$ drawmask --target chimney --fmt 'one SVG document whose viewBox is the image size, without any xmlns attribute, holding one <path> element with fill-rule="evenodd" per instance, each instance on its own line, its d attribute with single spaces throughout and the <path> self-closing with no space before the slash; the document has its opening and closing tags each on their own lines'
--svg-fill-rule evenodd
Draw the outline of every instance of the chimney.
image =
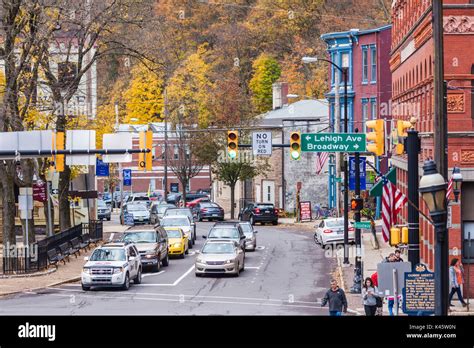
<svg viewBox="0 0 474 348">
<path fill-rule="evenodd" d="M 288 97 L 287 99 L 288 91 L 288 83 L 286 82 L 277 82 L 272 85 L 273 93 L 273 110 L 279 109 L 288 104 Z"/>
</svg>

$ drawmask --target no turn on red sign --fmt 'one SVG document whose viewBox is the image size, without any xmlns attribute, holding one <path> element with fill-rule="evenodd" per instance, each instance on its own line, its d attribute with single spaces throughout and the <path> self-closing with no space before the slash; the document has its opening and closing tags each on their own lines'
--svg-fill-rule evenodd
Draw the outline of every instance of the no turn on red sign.
<svg viewBox="0 0 474 348">
<path fill-rule="evenodd" d="M 268 156 L 272 155 L 272 133 L 270 132 L 253 132 L 253 136 L 252 137 L 253 141 L 252 143 L 253 155 L 268 155 Z"/>
</svg>

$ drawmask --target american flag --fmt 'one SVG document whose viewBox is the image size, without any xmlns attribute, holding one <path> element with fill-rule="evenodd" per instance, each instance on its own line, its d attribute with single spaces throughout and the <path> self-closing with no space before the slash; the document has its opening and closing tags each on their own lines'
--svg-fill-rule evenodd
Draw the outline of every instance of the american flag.
<svg viewBox="0 0 474 348">
<path fill-rule="evenodd" d="M 396 224 L 396 218 L 401 209 L 403 205 L 407 203 L 408 199 L 397 187 L 385 178 L 385 184 L 383 188 L 382 201 L 382 232 L 385 242 L 389 241 L 390 229 L 391 227 Z"/>
<path fill-rule="evenodd" d="M 451 176 L 451 179 L 449 180 L 446 196 L 446 198 L 448 201 L 450 196 L 453 192 L 453 176 Z"/>
<path fill-rule="evenodd" d="M 329 153 L 325 152 L 318 152 L 316 158 L 316 174 L 319 175 L 323 170 L 326 162 L 329 157 Z"/>
</svg>

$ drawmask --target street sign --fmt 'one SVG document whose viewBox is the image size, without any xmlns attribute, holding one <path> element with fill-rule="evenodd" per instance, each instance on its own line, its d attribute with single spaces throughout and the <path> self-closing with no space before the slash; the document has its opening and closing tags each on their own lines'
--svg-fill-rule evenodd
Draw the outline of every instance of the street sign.
<svg viewBox="0 0 474 348">
<path fill-rule="evenodd" d="M 354 228 L 359 229 L 371 229 L 371 222 L 369 221 L 362 221 L 360 222 L 354 222 Z"/>
<path fill-rule="evenodd" d="M 85 149 L 94 150 L 96 149 L 96 130 L 66 130 L 66 150 L 81 150 Z M 66 156 L 66 164 L 70 166 L 71 165 L 96 165 L 96 157 L 93 153 L 93 155 L 84 155 Z"/>
<path fill-rule="evenodd" d="M 336 182 L 341 183 L 343 182 L 343 178 L 339 177 L 336 177 L 335 180 Z"/>
<path fill-rule="evenodd" d="M 46 191 L 46 183 L 41 181 L 37 181 L 34 185 L 33 183 L 33 200 L 40 202 L 46 202 L 47 198 Z"/>
<path fill-rule="evenodd" d="M 272 155 L 272 132 L 253 132 L 252 138 L 253 142 L 252 143 L 253 155 Z"/>
<path fill-rule="evenodd" d="M 397 292 L 400 296 L 402 294 L 402 290 L 404 283 L 404 276 L 406 272 L 411 272 L 411 262 L 384 262 L 377 264 L 378 286 L 379 293 L 385 296 L 394 296 L 394 288 Z M 396 270 L 396 277 L 394 277 L 394 270 Z"/>
<path fill-rule="evenodd" d="M 131 186 L 132 184 L 132 173 L 131 169 L 124 169 L 123 172 L 123 185 L 126 186 Z"/>
<path fill-rule="evenodd" d="M 300 220 L 301 222 L 308 221 L 312 221 L 312 217 L 311 202 L 309 201 L 303 201 L 305 202 L 300 202 L 300 210 L 299 208 L 300 216 Z"/>
<path fill-rule="evenodd" d="M 124 218 L 124 224 L 126 225 L 133 226 L 134 224 L 134 219 L 133 215 L 129 213 L 125 213 Z"/>
<path fill-rule="evenodd" d="M 383 181 L 384 180 L 380 179 L 374 185 L 370 191 L 370 196 L 373 197 L 380 197 L 382 196 L 383 186 Z M 397 182 L 396 177 L 396 168 L 394 167 L 389 170 L 389 172 L 385 175 L 387 179 L 395 185 L 396 185 Z"/>
<path fill-rule="evenodd" d="M 133 134 L 129 133 L 114 133 L 110 134 L 103 134 L 103 148 L 108 150 L 117 149 L 121 149 L 125 148 L 130 149 L 133 147 Z M 113 155 L 103 155 L 102 159 L 104 163 L 127 163 L 132 162 L 132 154 L 126 153 L 127 154 Z"/>
<path fill-rule="evenodd" d="M 355 166 L 356 162 L 355 161 L 355 157 L 350 157 L 349 160 L 349 190 L 355 191 L 355 175 L 356 177 Z M 366 190 L 366 158 L 364 157 L 360 157 L 360 190 Z"/>
<path fill-rule="evenodd" d="M 99 177 L 108 177 L 109 175 L 109 164 L 104 162 L 98 158 L 97 157 L 96 164 L 96 176 Z"/>
<path fill-rule="evenodd" d="M 366 135 L 362 133 L 301 133 L 302 141 L 302 151 L 305 152 L 366 152 Z"/>
<path fill-rule="evenodd" d="M 179 191 L 179 183 L 171 183 L 170 186 L 170 191 L 174 193 L 178 193 Z"/>
<path fill-rule="evenodd" d="M 31 210 L 34 208 L 33 197 L 32 195 L 19 195 L 18 198 L 18 207 L 20 211 L 25 210 Z"/>
<path fill-rule="evenodd" d="M 414 315 L 429 315 L 434 314 L 435 308 L 435 276 L 433 272 L 429 272 L 424 264 L 418 264 L 413 272 L 409 272 L 405 273 L 403 295 L 403 304 L 402 308 L 404 313 Z"/>
</svg>

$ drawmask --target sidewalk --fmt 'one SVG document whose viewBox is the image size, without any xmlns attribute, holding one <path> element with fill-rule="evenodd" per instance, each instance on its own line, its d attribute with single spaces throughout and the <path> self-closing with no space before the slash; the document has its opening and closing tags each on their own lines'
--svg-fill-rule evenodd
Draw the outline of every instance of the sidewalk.
<svg viewBox="0 0 474 348">
<path fill-rule="evenodd" d="M 6 278 L 0 278 L 0 297 L 16 293 L 29 292 L 48 287 L 70 282 L 79 281 L 82 268 L 85 263 L 84 257 L 90 255 L 94 249 L 94 246 L 89 250 L 82 250 L 80 255 L 77 258 L 73 256 L 70 257 L 70 261 L 65 264 L 60 263 L 57 270 L 56 270 L 54 266 L 41 272 L 25 275 L 6 276 Z M 108 240 L 115 232 L 123 232 L 128 226 L 114 225 L 104 225 L 104 240 Z"/>
<path fill-rule="evenodd" d="M 387 256 L 395 249 L 386 243 L 384 243 L 381 233 L 376 233 L 380 248 L 375 250 L 373 236 L 369 231 L 362 233 L 363 276 L 362 279 L 369 277 L 377 270 L 377 264 L 381 262 Z M 351 294 L 350 289 L 353 284 L 355 259 L 354 253 L 350 251 L 349 256 L 350 265 L 347 266 L 343 265 L 343 254 L 338 252 L 338 264 L 335 276 L 346 293 L 348 304 L 349 312 L 356 315 L 365 315 L 362 299 L 360 294 Z M 462 307 L 459 302 L 453 301 L 456 307 L 451 307 L 450 315 L 474 315 L 474 303 L 471 299 L 470 311 Z M 384 316 L 388 315 L 388 309 L 385 302 L 383 312 Z M 405 316 L 401 308 L 400 303 L 399 316 Z M 406 260 L 408 255 L 401 256 Z"/>
</svg>

